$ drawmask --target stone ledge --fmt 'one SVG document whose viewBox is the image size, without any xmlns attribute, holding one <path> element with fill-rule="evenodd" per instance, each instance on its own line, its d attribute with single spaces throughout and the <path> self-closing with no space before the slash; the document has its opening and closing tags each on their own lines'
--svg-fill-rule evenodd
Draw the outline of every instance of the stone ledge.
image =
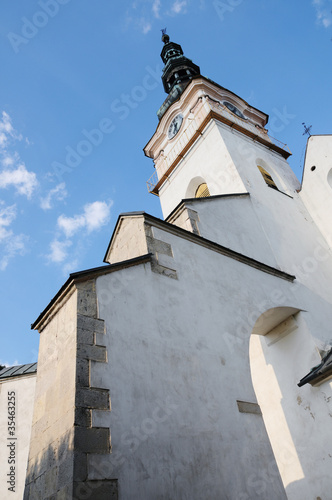
<svg viewBox="0 0 332 500">
<path fill-rule="evenodd" d="M 96 297 L 95 280 L 89 280 L 89 281 L 78 283 L 77 286 L 78 293 L 77 300 L 77 311 L 78 315 L 85 316 L 92 318 L 97 318 L 97 308 Z"/>
<path fill-rule="evenodd" d="M 74 425 L 76 426 L 87 427 L 91 427 L 92 425 L 92 416 L 91 414 L 92 410 L 84 407 L 76 407 L 75 410 L 75 418 Z M 108 410 L 104 410 L 102 411 L 106 411 Z"/>
<path fill-rule="evenodd" d="M 102 454 L 106 454 L 110 452 L 110 432 L 109 428 L 93 428 L 75 427 L 75 450 L 87 453 Z"/>
<path fill-rule="evenodd" d="M 72 500 L 78 500 L 85 499 L 89 498 L 97 500 L 118 500 L 118 479 L 109 479 L 111 480 L 97 481 L 75 482 L 74 484 Z"/>
<path fill-rule="evenodd" d="M 77 387 L 84 387 L 89 388 L 90 386 L 90 364 L 88 360 L 83 358 L 81 359 L 77 359 L 76 362 L 76 383 Z"/>
<path fill-rule="evenodd" d="M 94 336 L 95 338 L 94 332 L 93 330 L 89 330 L 78 327 L 77 330 L 77 341 L 78 345 L 83 344 L 94 345 Z"/>
<path fill-rule="evenodd" d="M 110 408 L 109 397 L 109 390 L 107 389 L 85 388 L 77 389 L 75 405 L 78 407 L 82 407 L 94 409 L 107 410 Z"/>
<path fill-rule="evenodd" d="M 240 413 L 247 413 L 251 414 L 262 415 L 261 411 L 260 406 L 256 403 L 241 401 L 237 400 L 237 402 L 238 408 Z"/>
<path fill-rule="evenodd" d="M 77 314 L 77 328 L 80 329 L 91 331 L 97 333 L 104 333 L 105 331 L 105 325 L 104 320 L 88 317 L 90 316 L 80 315 L 82 314 Z"/>
<path fill-rule="evenodd" d="M 106 347 L 106 334 L 104 333 L 95 333 L 94 336 L 95 336 L 94 340 L 94 344 L 98 346 L 102 346 Z"/>
<path fill-rule="evenodd" d="M 78 359 L 83 359 L 96 361 L 101 362 L 106 362 L 107 360 L 107 354 L 106 347 L 102 346 L 89 345 L 83 344 L 79 344 L 77 347 L 77 355 Z"/>
<path fill-rule="evenodd" d="M 176 270 L 160 265 L 156 262 L 152 261 L 151 264 L 151 270 L 152 272 L 160 274 L 170 278 L 175 279 L 177 280 L 178 278 Z"/>
<path fill-rule="evenodd" d="M 92 416 L 92 426 L 95 427 L 109 427 L 110 429 L 111 423 L 111 411 L 109 410 L 91 410 Z"/>
<path fill-rule="evenodd" d="M 173 258 L 173 254 L 171 245 L 168 243 L 150 236 L 147 236 L 146 239 L 148 245 L 148 249 L 150 253 L 156 254 L 157 253 L 166 255 Z"/>
<path fill-rule="evenodd" d="M 74 458 L 73 477 L 73 481 L 85 481 L 88 479 L 87 460 L 87 453 L 79 451 L 74 451 Z"/>
</svg>

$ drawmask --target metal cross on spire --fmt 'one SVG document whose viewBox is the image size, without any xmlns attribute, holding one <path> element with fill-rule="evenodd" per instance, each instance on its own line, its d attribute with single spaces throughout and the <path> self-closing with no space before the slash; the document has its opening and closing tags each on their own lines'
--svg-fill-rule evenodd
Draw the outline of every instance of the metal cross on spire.
<svg viewBox="0 0 332 500">
<path fill-rule="evenodd" d="M 308 135 L 310 137 L 311 135 L 310 130 L 311 132 L 312 125 L 308 126 L 306 126 L 306 125 L 303 121 L 302 125 L 304 126 L 304 131 L 303 135 Z"/>
</svg>

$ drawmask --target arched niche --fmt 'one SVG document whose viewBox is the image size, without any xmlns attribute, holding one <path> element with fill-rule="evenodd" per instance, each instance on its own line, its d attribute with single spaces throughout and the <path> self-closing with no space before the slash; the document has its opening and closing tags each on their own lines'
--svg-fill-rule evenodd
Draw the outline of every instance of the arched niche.
<svg viewBox="0 0 332 500">
<path fill-rule="evenodd" d="M 327 177 L 327 181 L 330 187 L 332 188 L 332 168 L 331 168 L 328 173 Z"/>
<path fill-rule="evenodd" d="M 255 335 L 260 335 L 264 336 L 288 319 L 299 312 L 298 308 L 287 306 L 283 306 L 281 307 L 270 308 L 260 315 L 255 324 L 251 333 Z"/>
<path fill-rule="evenodd" d="M 188 185 L 185 196 L 187 198 L 195 198 L 196 192 L 198 187 L 203 184 L 206 184 L 206 180 L 203 177 L 197 176 L 192 179 L 191 180 Z"/>
</svg>

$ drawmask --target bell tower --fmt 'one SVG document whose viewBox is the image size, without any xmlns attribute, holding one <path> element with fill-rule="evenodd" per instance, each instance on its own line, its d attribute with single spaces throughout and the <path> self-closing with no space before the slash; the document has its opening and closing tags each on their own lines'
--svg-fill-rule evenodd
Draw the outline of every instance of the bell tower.
<svg viewBox="0 0 332 500">
<path fill-rule="evenodd" d="M 163 30 L 162 41 L 165 43 L 161 53 L 161 57 L 165 66 L 164 67 L 162 75 L 162 80 L 165 92 L 169 94 L 163 105 L 157 113 L 160 120 L 170 105 L 180 97 L 186 87 L 194 76 L 200 75 L 200 68 L 189 59 L 184 56 L 182 48 L 179 44 L 170 41 L 170 37 L 166 34 L 166 30 Z"/>
<path fill-rule="evenodd" d="M 148 182 L 148 192 L 159 196 L 165 219 L 183 199 L 198 197 L 248 193 L 259 196 L 259 190 L 266 185 L 289 194 L 297 188 L 297 182 L 286 160 L 291 154 L 286 146 L 270 136 L 267 129 L 268 115 L 252 106 L 233 92 L 201 75 L 200 68 L 184 55 L 182 48 L 179 44 L 172 42 L 167 34 L 163 33 L 162 40 L 164 44 L 161 57 L 165 65 L 162 75 L 162 80 L 167 97 L 157 113 L 159 121 L 156 131 L 144 149 L 145 154 L 154 160 L 155 172 Z"/>
</svg>

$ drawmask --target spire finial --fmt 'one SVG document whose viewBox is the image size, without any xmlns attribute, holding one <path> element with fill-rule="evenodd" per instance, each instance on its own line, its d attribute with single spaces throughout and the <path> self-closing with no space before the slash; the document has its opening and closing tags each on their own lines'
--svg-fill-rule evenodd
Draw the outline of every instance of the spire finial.
<svg viewBox="0 0 332 500">
<path fill-rule="evenodd" d="M 167 28 L 163 28 L 165 29 L 161 29 L 162 35 L 162 40 L 165 44 L 169 42 L 170 41 L 170 37 L 169 36 L 166 32 Z"/>
</svg>

